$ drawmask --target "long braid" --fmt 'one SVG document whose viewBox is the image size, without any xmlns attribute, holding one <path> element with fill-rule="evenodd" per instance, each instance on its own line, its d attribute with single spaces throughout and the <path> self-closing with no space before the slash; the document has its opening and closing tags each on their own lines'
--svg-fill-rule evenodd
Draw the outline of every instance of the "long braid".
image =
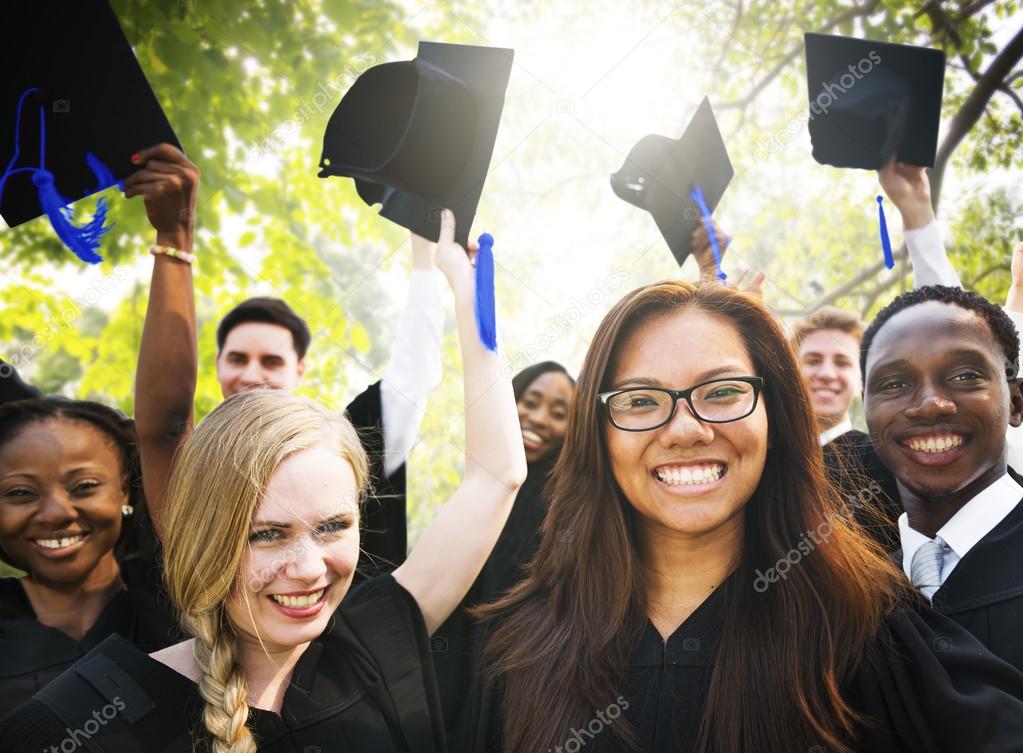
<svg viewBox="0 0 1023 753">
<path fill-rule="evenodd" d="M 236 664 L 236 645 L 234 635 L 214 613 L 187 619 L 194 638 L 194 658 L 200 670 L 199 691 L 206 704 L 203 713 L 203 721 L 212 738 L 212 753 L 256 753 L 257 747 L 251 731 L 247 726 L 249 710 L 247 702 L 247 685 L 243 670 Z"/>
</svg>

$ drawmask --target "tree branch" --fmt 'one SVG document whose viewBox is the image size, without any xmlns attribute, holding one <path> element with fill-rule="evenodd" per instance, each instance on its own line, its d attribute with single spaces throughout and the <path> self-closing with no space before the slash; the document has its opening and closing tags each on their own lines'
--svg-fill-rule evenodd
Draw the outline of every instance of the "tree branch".
<svg viewBox="0 0 1023 753">
<path fill-rule="evenodd" d="M 929 174 L 932 202 L 937 210 L 945 168 L 952 154 L 982 115 L 988 102 L 1023 56 L 1023 28 L 1021 28 L 1012 39 L 999 53 L 988 68 L 977 80 L 976 86 L 952 120 L 946 137 L 938 149 L 934 165 Z"/>
<path fill-rule="evenodd" d="M 801 41 L 781 57 L 776 65 L 757 82 L 751 88 L 747 94 L 741 98 L 720 104 L 715 107 L 716 112 L 728 109 L 742 109 L 746 107 L 759 95 L 760 91 L 773 81 L 788 65 L 803 52 L 803 43 Z M 831 30 L 847 21 L 870 14 L 879 4 L 881 0 L 868 0 L 862 5 L 854 6 L 830 19 L 821 26 L 819 31 L 823 33 Z"/>
</svg>

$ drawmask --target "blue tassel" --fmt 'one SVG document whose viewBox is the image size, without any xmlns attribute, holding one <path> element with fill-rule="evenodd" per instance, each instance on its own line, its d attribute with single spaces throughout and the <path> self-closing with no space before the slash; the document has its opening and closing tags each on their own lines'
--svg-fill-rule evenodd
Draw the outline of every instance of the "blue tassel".
<svg viewBox="0 0 1023 753">
<path fill-rule="evenodd" d="M 706 230 L 710 243 L 717 271 L 716 276 L 719 281 L 723 281 L 727 279 L 727 275 L 723 272 L 721 265 L 721 253 L 713 227 L 711 220 L 712 214 L 706 202 L 701 186 L 697 184 L 694 189 L 690 192 L 690 197 L 697 205 L 701 214 L 701 219 Z"/>
<path fill-rule="evenodd" d="M 106 199 L 102 198 L 98 201 L 96 211 L 91 221 L 81 226 L 74 224 L 68 200 L 59 194 L 54 182 L 54 176 L 47 170 L 38 169 L 34 173 L 32 179 L 37 188 L 39 201 L 59 238 L 81 260 L 91 264 L 99 263 L 103 258 L 96 253 L 102 237 L 112 226 L 104 227 L 107 213 Z"/>
<path fill-rule="evenodd" d="M 885 267 L 890 270 L 894 268 L 895 265 L 883 207 L 883 197 L 879 194 L 876 198 L 879 209 L 879 221 L 880 235 L 884 258 Z"/>
<path fill-rule="evenodd" d="M 491 351 L 497 351 L 496 322 L 495 270 L 492 247 L 495 239 L 488 233 L 484 233 L 478 238 L 479 248 L 476 258 L 476 314 L 478 334 L 484 346 Z"/>
<path fill-rule="evenodd" d="M 30 88 L 23 92 L 18 103 L 15 130 L 15 153 L 0 178 L 0 196 L 9 176 L 18 173 L 31 173 L 33 182 L 36 187 L 40 204 L 61 241 L 83 261 L 94 264 L 103 260 L 96 252 L 102 238 L 114 225 L 106 226 L 107 206 L 105 197 L 99 200 L 93 218 L 83 226 L 75 224 L 69 201 L 60 194 L 56 187 L 53 174 L 45 168 L 46 131 L 45 126 L 45 109 L 40 106 L 40 166 L 36 168 L 14 168 L 20 153 L 20 127 L 22 107 L 27 96 L 38 89 Z M 98 189 L 102 190 L 116 184 L 123 190 L 123 181 L 117 181 L 109 169 L 92 154 L 88 153 L 85 160 L 98 181 Z"/>
</svg>

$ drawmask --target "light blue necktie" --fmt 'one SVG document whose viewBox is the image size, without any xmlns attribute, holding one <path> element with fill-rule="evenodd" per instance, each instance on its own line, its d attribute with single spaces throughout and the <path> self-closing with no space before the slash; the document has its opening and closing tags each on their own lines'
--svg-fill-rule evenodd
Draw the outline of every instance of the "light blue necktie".
<svg viewBox="0 0 1023 753">
<path fill-rule="evenodd" d="M 914 555 L 911 564 L 911 581 L 930 602 L 935 592 L 941 587 L 941 573 L 946 543 L 939 537 L 935 537 L 935 539 L 926 543 L 919 548 Z"/>
</svg>

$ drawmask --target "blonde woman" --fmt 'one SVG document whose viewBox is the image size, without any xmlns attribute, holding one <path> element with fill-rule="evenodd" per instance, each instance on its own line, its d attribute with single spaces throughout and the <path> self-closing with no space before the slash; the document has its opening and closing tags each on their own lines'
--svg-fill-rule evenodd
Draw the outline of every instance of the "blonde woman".
<svg viewBox="0 0 1023 753">
<path fill-rule="evenodd" d="M 475 332 L 473 266 L 454 240 L 454 218 L 445 211 L 437 258 L 453 289 L 465 375 L 466 468 L 463 481 L 404 564 L 391 574 L 372 579 L 349 591 L 359 553 L 358 500 L 367 479 L 367 461 L 352 425 L 307 401 L 275 391 L 248 392 L 231 397 L 204 420 L 186 443 L 170 479 L 164 565 L 169 591 L 193 639 L 148 656 L 119 639 L 109 639 L 0 724 L 5 751 L 62 750 L 85 745 L 87 750 L 240 753 L 276 751 L 441 751 L 445 749 L 427 639 L 462 599 L 497 539 L 525 473 L 525 460 L 512 389 L 496 354 L 483 349 Z"/>
</svg>

